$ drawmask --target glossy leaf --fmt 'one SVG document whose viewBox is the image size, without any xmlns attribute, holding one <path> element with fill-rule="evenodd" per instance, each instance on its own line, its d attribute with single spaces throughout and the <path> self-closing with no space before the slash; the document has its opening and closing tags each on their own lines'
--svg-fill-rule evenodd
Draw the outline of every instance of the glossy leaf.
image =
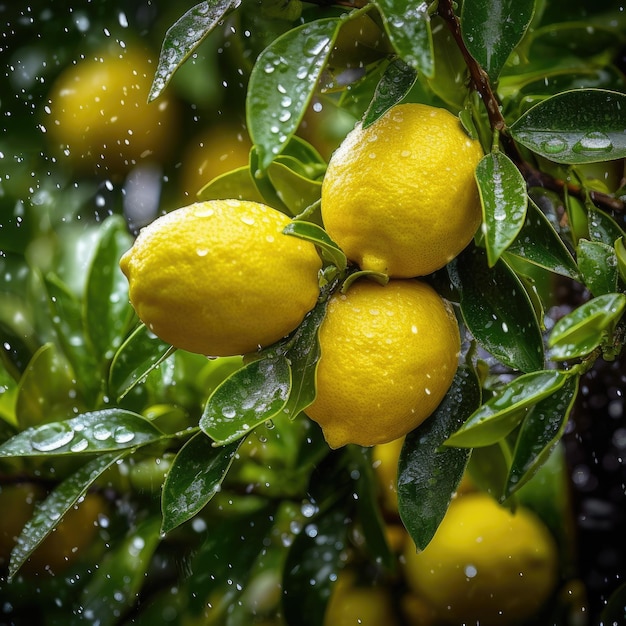
<svg viewBox="0 0 626 626">
<path fill-rule="evenodd" d="M 220 490 L 222 481 L 231 465 L 241 441 L 217 448 L 213 447 L 211 440 L 202 433 L 197 433 L 178 452 L 164 482 L 162 494 L 162 504 L 163 518 L 161 532 L 167 533 L 196 515 L 211 499 Z"/>
<path fill-rule="evenodd" d="M 253 180 L 248 166 L 243 166 L 214 178 L 201 188 L 197 195 L 199 201 L 205 201 L 219 199 L 235 199 L 259 202 L 263 202 L 263 197 L 257 188 Z"/>
<path fill-rule="evenodd" d="M 189 10 L 168 29 L 163 42 L 155 75 L 149 95 L 149 101 L 156 99 L 166 87 L 175 72 L 220 22 L 224 16 L 241 4 L 241 0 L 205 0 Z"/>
<path fill-rule="evenodd" d="M 318 201 L 321 195 L 321 181 L 310 180 L 290 167 L 294 159 L 281 155 L 268 167 L 268 177 L 282 201 L 293 215 L 298 215 L 308 207 Z"/>
<path fill-rule="evenodd" d="M 362 128 L 366 128 L 372 124 L 391 108 L 402 100 L 408 93 L 416 82 L 418 74 L 415 68 L 409 65 L 399 57 L 390 62 L 377 85 L 372 99 L 369 106 L 362 119 Z"/>
<path fill-rule="evenodd" d="M 490 445 L 496 443 L 507 435 L 521 422 L 529 408 L 559 390 L 568 378 L 567 374 L 556 370 L 543 370 L 522 375 L 510 382 L 495 390 L 494 396 L 477 409 L 461 427 L 447 439 L 446 445 L 466 447 L 476 447 Z"/>
<path fill-rule="evenodd" d="M 463 3 L 461 13 L 461 22 L 463 38 L 468 49 L 471 54 L 487 73 L 491 82 L 496 82 L 508 58 L 524 36 L 534 13 L 535 0 L 474 0 Z"/>
<path fill-rule="evenodd" d="M 504 495 L 508 497 L 528 482 L 547 459 L 561 438 L 578 391 L 579 378 L 571 374 L 566 380 L 561 388 L 536 404 L 525 418 L 518 435 Z"/>
<path fill-rule="evenodd" d="M 626 246 L 622 237 L 620 237 L 615 243 L 616 259 L 617 257 L 618 267 L 619 273 L 622 281 L 626 283 Z"/>
<path fill-rule="evenodd" d="M 525 220 L 528 201 L 525 181 L 515 164 L 503 152 L 495 151 L 484 156 L 478 164 L 475 174 L 478 185 L 483 211 L 483 230 L 489 265 L 493 266 L 519 233 Z"/>
<path fill-rule="evenodd" d="M 489 268 L 485 251 L 479 248 L 468 248 L 447 267 L 452 283 L 459 291 L 462 316 L 471 333 L 484 348 L 505 364 L 515 369 L 527 372 L 542 369 L 544 360 L 542 335 L 539 324 L 535 316 L 532 304 L 520 280 L 501 259 L 493 268 Z"/>
<path fill-rule="evenodd" d="M 613 246 L 600 242 L 580 239 L 577 248 L 577 254 L 578 264 L 584 283 L 594 296 L 598 296 L 617 292 L 619 274 L 617 264 L 617 257 Z"/>
<path fill-rule="evenodd" d="M 385 29 L 394 48 L 403 61 L 426 76 L 431 78 L 434 74 L 433 47 L 430 26 L 430 18 L 427 4 L 418 0 L 373 0 L 373 4 L 378 8 L 384 20 Z"/>
<path fill-rule="evenodd" d="M 109 373 L 109 390 L 119 401 L 147 376 L 150 372 L 171 355 L 175 349 L 170 345 L 164 342 L 151 332 L 144 324 L 140 324 L 120 347 L 113 359 Z"/>
<path fill-rule="evenodd" d="M 21 457 L 91 454 L 134 448 L 159 440 L 163 435 L 160 431 L 142 416 L 122 409 L 104 409 L 80 415 L 74 418 L 63 421 L 52 422 L 25 430 L 0 446 L 0 457 Z"/>
<path fill-rule="evenodd" d="M 62 518 L 85 494 L 93 482 L 106 470 L 126 453 L 117 453 L 103 454 L 93 459 L 67 478 L 43 501 L 37 507 L 33 516 L 25 525 L 11 554 L 11 559 L 9 567 L 9 580 L 13 577 L 35 549 L 54 529 L 61 522 Z"/>
<path fill-rule="evenodd" d="M 462 365 L 458 370 L 451 387 L 435 412 L 419 427 L 407 435 L 400 455 L 397 480 L 399 511 L 402 521 L 419 550 L 424 549 L 432 538 L 447 510 L 453 494 L 457 489 L 465 470 L 470 454 L 470 450 L 454 447 L 441 448 L 443 444 L 479 406 L 481 393 L 479 382 L 474 371 Z"/>
<path fill-rule="evenodd" d="M 347 259 L 344 253 L 335 242 L 331 239 L 323 228 L 313 223 L 300 220 L 294 220 L 284 228 L 283 233 L 290 235 L 312 242 L 321 249 L 323 255 L 341 271 L 345 270 L 347 266 Z"/>
<path fill-rule="evenodd" d="M 235 372 L 218 386 L 208 400 L 200 421 L 200 429 L 214 441 L 216 445 L 224 445 L 237 440 L 258 425 L 270 419 L 284 409 L 288 399 L 291 385 L 291 372 L 287 358 L 279 355 L 253 361 Z"/>
<path fill-rule="evenodd" d="M 548 344 L 550 348 L 550 358 L 554 360 L 566 360 L 586 356 L 602 343 L 606 331 L 615 326 L 626 309 L 626 295 L 619 293 L 601 295 L 592 299 L 557 321 L 552 330 L 548 340 Z"/>
<path fill-rule="evenodd" d="M 258 57 L 250 76 L 246 102 L 246 115 L 249 132 L 258 152 L 260 170 L 265 171 L 272 161 L 284 148 L 297 129 L 315 89 L 319 78 L 334 43 L 340 24 L 339 18 L 326 18 L 304 24 L 287 32 L 272 42 Z"/>
<path fill-rule="evenodd" d="M 590 240 L 600 242 L 610 246 L 614 245 L 617 239 L 626 236 L 626 232 L 622 228 L 609 214 L 592 206 L 587 210 L 589 237 Z"/>
<path fill-rule="evenodd" d="M 548 219 L 534 202 L 530 201 L 528 207 L 525 221 L 516 239 L 510 244 L 505 253 L 505 261 L 511 256 L 516 257 L 537 266 L 567 277 L 575 279 L 579 278 L 578 267 L 574 258 Z"/>
<path fill-rule="evenodd" d="M 514 139 L 535 153 L 558 163 L 572 164 L 598 162 L 626 157 L 626 94 L 601 89 L 578 89 L 560 93 L 536 104 L 510 126 L 510 131 Z"/>
</svg>

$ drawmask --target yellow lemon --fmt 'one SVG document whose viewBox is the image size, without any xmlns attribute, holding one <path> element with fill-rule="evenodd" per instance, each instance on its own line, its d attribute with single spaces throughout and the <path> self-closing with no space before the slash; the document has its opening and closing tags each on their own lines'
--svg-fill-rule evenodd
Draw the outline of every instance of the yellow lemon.
<svg viewBox="0 0 626 626">
<path fill-rule="evenodd" d="M 405 569 L 407 582 L 415 593 L 438 609 L 445 623 L 457 625 L 479 623 L 483 626 L 514 624 L 532 617 L 540 610 L 553 591 L 558 579 L 558 551 L 553 537 L 540 519 L 528 509 L 519 506 L 515 513 L 499 505 L 487 493 L 469 493 L 452 501 L 448 511 L 430 544 L 421 553 L 416 551 L 414 543 L 410 541 L 405 553 Z"/>
<path fill-rule="evenodd" d="M 359 280 L 344 294 L 336 294 L 331 298 L 319 335 L 321 354 L 316 373 L 317 397 L 305 413 L 320 425 L 329 445 L 335 449 L 348 443 L 370 446 L 388 442 L 403 436 L 424 421 L 436 408 L 449 388 L 457 368 L 460 343 L 458 324 L 450 308 L 432 287 L 420 280 L 391 280 L 385 287 L 371 280 Z"/>
<path fill-rule="evenodd" d="M 481 221 L 482 213 L 474 171 L 483 154 L 480 144 L 465 133 L 458 119 L 445 109 L 419 104 L 402 104 L 392 108 L 373 124 L 364 129 L 360 123 L 352 130 L 331 157 L 322 187 L 321 206 L 323 222 L 328 233 L 349 257 L 363 269 L 386 273 L 390 276 L 403 278 L 427 275 L 447 264 L 470 242 Z"/>
<path fill-rule="evenodd" d="M 389 513 L 398 514 L 398 499 L 397 488 L 398 466 L 399 458 L 404 442 L 404 436 L 392 441 L 374 446 L 372 452 L 372 462 L 380 489 L 383 508 Z"/>
<path fill-rule="evenodd" d="M 168 95 L 151 102 L 147 101 L 156 66 L 144 51 L 132 46 L 124 50 L 107 50 L 85 59 L 63 71 L 56 80 L 49 96 L 49 116 L 45 123 L 49 138 L 55 148 L 60 147 L 69 155 L 74 166 L 125 172 L 144 159 L 162 162 L 171 152 L 179 126 L 178 106 Z"/>
<path fill-rule="evenodd" d="M 216 200 L 192 204 L 160 217 L 141 231 L 132 248 L 121 257 L 120 265 L 129 282 L 130 300 L 140 319 L 160 338 L 178 348 L 211 356 L 228 356 L 247 353 L 272 344 L 296 328 L 316 302 L 319 292 L 318 273 L 321 268 L 321 261 L 314 245 L 282 233 L 291 220 L 285 214 L 263 204 L 234 200 Z"/>
</svg>

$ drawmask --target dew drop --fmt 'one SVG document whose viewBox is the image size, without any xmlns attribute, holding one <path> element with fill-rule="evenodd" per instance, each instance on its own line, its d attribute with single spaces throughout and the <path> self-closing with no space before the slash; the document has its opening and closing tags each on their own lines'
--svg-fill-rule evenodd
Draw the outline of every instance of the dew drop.
<svg viewBox="0 0 626 626">
<path fill-rule="evenodd" d="M 53 423 L 39 429 L 31 438 L 31 444 L 34 449 L 43 452 L 48 452 L 56 450 L 70 443 L 75 435 L 74 430 L 66 424 L 62 423 Z"/>
<path fill-rule="evenodd" d="M 542 142 L 541 146 L 544 151 L 549 154 L 558 154 L 566 150 L 567 146 L 567 142 L 559 137 L 553 137 Z"/>
<path fill-rule="evenodd" d="M 118 426 L 113 433 L 113 438 L 115 442 L 119 444 L 131 442 L 135 437 L 135 433 L 131 430 L 124 426 Z"/>
<path fill-rule="evenodd" d="M 234 408 L 230 407 L 224 407 L 222 410 L 222 414 L 225 418 L 230 419 L 234 418 L 236 414 L 236 412 Z"/>
<path fill-rule="evenodd" d="M 613 147 L 611 140 L 605 133 L 598 131 L 595 131 L 585 134 L 578 143 L 574 147 L 575 152 L 609 152 Z"/>
</svg>

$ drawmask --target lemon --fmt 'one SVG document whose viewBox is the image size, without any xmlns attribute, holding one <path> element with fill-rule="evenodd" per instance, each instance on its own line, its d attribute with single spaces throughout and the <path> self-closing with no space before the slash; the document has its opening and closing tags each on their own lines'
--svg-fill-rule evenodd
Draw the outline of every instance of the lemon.
<svg viewBox="0 0 626 626">
<path fill-rule="evenodd" d="M 401 278 L 423 276 L 441 268 L 462 251 L 472 238 L 481 221 L 482 211 L 474 171 L 483 154 L 480 144 L 466 135 L 458 119 L 445 109 L 419 104 L 402 104 L 394 107 L 365 130 L 360 123 L 352 130 L 331 157 L 322 185 L 321 208 L 323 222 L 328 233 L 351 260 L 362 268 Z"/>
<path fill-rule="evenodd" d="M 212 356 L 229 356 L 247 353 L 272 344 L 296 328 L 316 302 L 319 292 L 318 272 L 321 268 L 321 261 L 314 245 L 283 233 L 290 220 L 286 215 L 268 206 L 253 202 L 233 200 L 217 200 L 192 204 L 168 213 L 141 230 L 132 248 L 121 257 L 120 267 L 128 279 L 130 300 L 140 319 L 159 337 L 177 348 Z"/>
<path fill-rule="evenodd" d="M 460 345 L 458 324 L 450 308 L 431 286 L 416 279 L 390 281 L 386 286 L 370 280 L 359 280 L 344 294 L 336 294 L 331 297 L 319 334 L 321 354 L 316 373 L 317 394 L 313 403 L 306 411 L 307 415 L 321 426 L 326 441 L 334 449 L 349 443 L 370 446 L 388 442 L 403 436 L 424 421 L 436 408 L 447 391 L 456 372 Z"/>
<path fill-rule="evenodd" d="M 388 513 L 398 514 L 397 478 L 398 476 L 398 464 L 400 455 L 404 441 L 404 436 L 392 441 L 374 446 L 372 452 L 372 462 L 375 473 L 381 492 L 382 506 Z"/>
<path fill-rule="evenodd" d="M 483 626 L 514 624 L 529 618 L 540 610 L 554 589 L 558 579 L 558 551 L 553 537 L 540 519 L 529 509 L 518 507 L 515 513 L 499 505 L 485 493 L 476 492 L 464 495 L 452 501 L 448 511 L 431 542 L 422 552 L 418 553 L 412 541 L 405 552 L 405 568 L 407 583 L 416 594 L 438 608 L 446 623 L 455 624 L 479 623 Z"/>
</svg>

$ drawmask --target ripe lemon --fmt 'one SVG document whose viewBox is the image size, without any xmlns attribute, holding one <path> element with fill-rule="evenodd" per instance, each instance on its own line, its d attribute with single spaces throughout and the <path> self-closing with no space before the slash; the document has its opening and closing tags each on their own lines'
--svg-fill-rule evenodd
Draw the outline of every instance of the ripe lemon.
<svg viewBox="0 0 626 626">
<path fill-rule="evenodd" d="M 160 338 L 178 348 L 211 356 L 228 356 L 247 353 L 272 344 L 295 329 L 315 303 L 319 292 L 318 273 L 321 268 L 321 261 L 314 245 L 282 233 L 291 220 L 286 215 L 263 204 L 234 200 L 216 200 L 192 204 L 160 217 L 141 231 L 132 248 L 121 257 L 120 265 L 129 282 L 130 300 L 140 319 Z"/>
<path fill-rule="evenodd" d="M 404 436 L 392 441 L 374 446 L 372 452 L 372 463 L 381 491 L 381 498 L 383 507 L 388 513 L 398 514 L 397 478 L 398 476 L 398 464 L 400 455 L 404 441 Z"/>
<path fill-rule="evenodd" d="M 422 552 L 418 553 L 412 541 L 405 552 L 405 570 L 407 582 L 413 591 L 439 609 L 446 623 L 455 624 L 479 623 L 483 626 L 514 624 L 529 618 L 540 610 L 554 589 L 558 579 L 558 551 L 553 537 L 540 519 L 528 509 L 519 506 L 515 513 L 497 504 L 488 494 L 475 492 L 460 497 L 452 502 L 446 515 L 431 542 Z"/>
<path fill-rule="evenodd" d="M 305 412 L 321 426 L 325 439 L 331 447 L 337 448 L 348 443 L 370 446 L 395 440 L 414 429 L 434 411 L 449 388 L 457 368 L 460 341 L 457 321 L 449 307 L 433 288 L 420 280 L 391 280 L 385 287 L 371 280 L 359 280 L 344 294 L 336 294 L 331 298 L 319 335 L 321 354 L 316 373 L 317 397 Z"/>
<path fill-rule="evenodd" d="M 322 187 L 321 206 L 323 222 L 328 233 L 344 251 L 346 255 L 363 269 L 386 273 L 392 277 L 412 277 L 426 275 L 442 267 L 460 253 L 472 238 L 481 221 L 482 211 L 474 171 L 483 154 L 480 144 L 466 135 L 458 119 L 446 110 L 420 104 L 402 104 L 392 108 L 372 125 L 364 129 L 360 123 L 352 130 L 331 157 Z"/>
<path fill-rule="evenodd" d="M 147 101 L 156 66 L 145 52 L 137 48 L 129 47 L 124 50 L 106 50 L 65 69 L 56 80 L 49 95 L 49 117 L 45 122 L 49 138 L 55 148 L 61 147 L 68 155 L 75 167 L 118 172 L 126 172 L 143 159 L 162 162 L 171 152 L 179 121 L 177 103 L 166 95 L 151 103 Z"/>
</svg>

